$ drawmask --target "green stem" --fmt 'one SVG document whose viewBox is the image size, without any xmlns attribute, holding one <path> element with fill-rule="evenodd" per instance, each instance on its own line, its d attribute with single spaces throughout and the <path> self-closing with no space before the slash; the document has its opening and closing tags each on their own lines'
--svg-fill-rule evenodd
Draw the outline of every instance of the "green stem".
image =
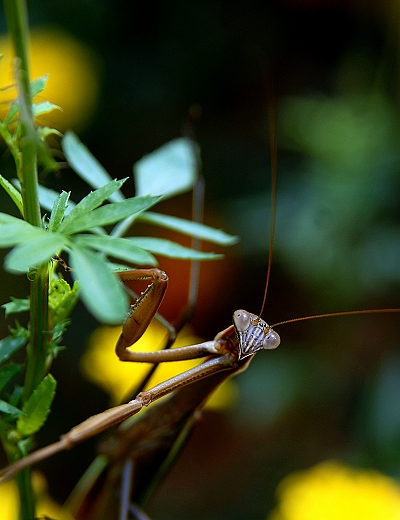
<svg viewBox="0 0 400 520">
<path fill-rule="evenodd" d="M 27 350 L 27 361 L 23 397 L 24 402 L 30 396 L 33 391 L 42 380 L 46 373 L 46 361 L 48 353 L 47 343 L 48 325 L 48 297 L 49 275 L 47 264 L 39 267 L 35 274 L 31 287 L 30 321 L 29 325 L 30 329 L 30 339 Z"/>
<path fill-rule="evenodd" d="M 35 518 L 35 507 L 34 496 L 32 491 L 31 482 L 31 473 L 30 468 L 24 468 L 16 477 L 20 494 L 21 499 L 21 503 L 20 518 L 24 520 L 27 519 L 31 519 Z"/>
<path fill-rule="evenodd" d="M 6 14 L 9 31 L 15 48 L 20 117 L 16 135 L 20 137 L 19 144 L 20 149 L 16 159 L 17 173 L 20 180 L 24 214 L 24 219 L 35 226 L 41 226 L 41 217 L 38 192 L 37 156 L 40 145 L 33 119 L 28 58 L 28 44 L 29 36 L 26 0 L 4 0 Z M 48 315 L 48 284 L 49 274 L 47 264 L 39 267 L 33 275 L 31 286 L 30 309 L 30 336 L 27 354 L 25 381 L 23 393 L 23 402 L 27 399 L 43 378 L 46 370 Z M 35 505 L 29 469 L 23 472 L 17 479 L 21 501 L 20 519 L 25 520 L 30 520 L 35 517 Z"/>
</svg>

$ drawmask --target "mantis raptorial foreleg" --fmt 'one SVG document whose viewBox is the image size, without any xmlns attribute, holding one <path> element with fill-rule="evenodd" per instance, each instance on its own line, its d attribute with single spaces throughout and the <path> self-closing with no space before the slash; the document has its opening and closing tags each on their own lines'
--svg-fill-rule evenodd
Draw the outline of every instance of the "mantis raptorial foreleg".
<svg viewBox="0 0 400 520">
<path fill-rule="evenodd" d="M 185 386 L 223 371 L 229 371 L 233 373 L 245 368 L 257 350 L 276 348 L 280 342 L 279 336 L 261 319 L 257 316 L 242 310 L 236 311 L 233 317 L 234 324 L 218 334 L 213 341 L 204 342 L 196 345 L 161 351 L 140 353 L 130 351 L 126 349 L 144 333 L 143 321 L 150 322 L 149 317 L 143 317 L 144 301 L 155 314 L 165 291 L 163 287 L 168 279 L 165 274 L 157 269 L 144 270 L 146 277 L 152 277 L 153 282 L 132 307 L 124 326 L 117 345 L 117 350 L 127 360 L 155 363 L 166 361 L 176 361 L 210 356 L 203 363 L 163 382 L 146 391 L 141 392 L 130 402 L 113 408 L 91 417 L 79 425 L 73 428 L 57 442 L 31 454 L 5 469 L 0 476 L 0 482 L 12 477 L 22 469 L 65 449 L 70 449 L 75 445 L 138 413 L 143 407 L 168 394 Z M 143 279 L 143 271 L 137 270 L 134 275 L 125 273 L 132 279 Z M 157 302 L 150 297 L 152 293 L 157 295 Z M 161 290 L 156 286 L 161 280 Z M 136 309 L 140 309 L 139 316 Z"/>
</svg>

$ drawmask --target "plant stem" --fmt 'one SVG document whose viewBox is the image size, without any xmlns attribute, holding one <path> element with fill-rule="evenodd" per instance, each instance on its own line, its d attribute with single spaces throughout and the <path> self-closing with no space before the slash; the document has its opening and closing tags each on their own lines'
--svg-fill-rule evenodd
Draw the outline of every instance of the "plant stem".
<svg viewBox="0 0 400 520">
<path fill-rule="evenodd" d="M 16 477 L 20 494 L 21 499 L 21 503 L 20 518 L 24 520 L 27 519 L 31 519 L 35 518 L 35 507 L 34 496 L 32 491 L 31 480 L 31 475 L 30 468 L 26 468 L 19 473 Z"/>
<path fill-rule="evenodd" d="M 24 217 L 29 223 L 35 226 L 41 226 L 41 217 L 38 193 L 37 155 L 41 144 L 37 134 L 33 119 L 28 57 L 28 44 L 29 36 L 26 0 L 4 0 L 6 14 L 8 26 L 15 50 L 18 88 L 18 99 L 20 115 L 19 124 L 15 134 L 19 137 L 19 152 L 16 158 L 17 173 L 20 182 L 23 205 Z M 48 345 L 47 341 L 48 319 L 48 284 L 49 274 L 47 264 L 38 267 L 37 271 L 31 273 L 32 277 L 30 303 L 30 336 L 27 351 L 27 358 L 24 388 L 22 399 L 26 401 L 45 375 Z M 21 473 L 17 479 L 21 501 L 20 519 L 25 520 L 30 520 L 35 517 L 35 505 L 29 468 Z"/>
</svg>

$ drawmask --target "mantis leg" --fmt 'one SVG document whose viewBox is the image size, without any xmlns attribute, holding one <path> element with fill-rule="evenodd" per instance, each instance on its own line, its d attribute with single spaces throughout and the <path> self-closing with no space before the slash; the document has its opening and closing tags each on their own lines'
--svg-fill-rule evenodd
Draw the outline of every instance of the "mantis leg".
<svg viewBox="0 0 400 520">
<path fill-rule="evenodd" d="M 127 349 L 141 337 L 147 328 L 158 309 L 161 303 L 168 285 L 168 277 L 166 273 L 156 268 L 122 271 L 117 273 L 126 286 L 130 288 L 130 283 L 140 280 L 151 280 L 151 283 L 131 307 L 130 311 L 124 323 L 122 332 L 116 346 L 116 353 L 120 360 L 125 361 L 137 361 L 132 354 L 135 354 Z"/>
<path fill-rule="evenodd" d="M 36 463 L 60 451 L 71 448 L 75 445 L 90 438 L 136 414 L 145 406 L 175 390 L 220 371 L 237 368 L 237 364 L 232 354 L 226 353 L 209 359 L 196 367 L 165 381 L 146 391 L 139 393 L 135 399 L 126 404 L 117 406 L 89 418 L 62 436 L 59 441 L 36 451 L 4 469 L 0 474 L 0 483 L 9 479 L 24 468 Z M 220 339 L 194 346 L 196 350 L 199 347 L 205 350 L 207 354 L 221 352 L 224 343 Z M 182 350 L 193 347 L 182 347 Z"/>
</svg>

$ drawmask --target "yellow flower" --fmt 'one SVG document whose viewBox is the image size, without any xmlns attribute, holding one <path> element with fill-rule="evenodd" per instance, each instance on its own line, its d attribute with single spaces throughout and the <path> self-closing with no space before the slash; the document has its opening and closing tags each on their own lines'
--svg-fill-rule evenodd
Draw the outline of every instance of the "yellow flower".
<svg viewBox="0 0 400 520">
<path fill-rule="evenodd" d="M 33 486 L 36 497 L 36 516 L 39 518 L 55 518 L 58 520 L 74 520 L 72 515 L 68 511 L 57 504 L 49 495 L 47 489 L 47 483 L 43 475 L 38 472 L 33 472 Z M 3 520 L 18 520 L 19 516 L 20 500 L 16 482 L 13 480 L 0 485 L 0 518 Z"/>
<path fill-rule="evenodd" d="M 400 520 L 400 487 L 396 481 L 374 470 L 362 470 L 351 468 L 334 461 L 325 461 L 307 470 L 294 473 L 285 478 L 278 486 L 277 494 L 279 499 L 279 506 L 269 515 L 268 520 Z"/>
<path fill-rule="evenodd" d="M 68 128 L 79 130 L 88 120 L 92 114 L 98 101 L 99 89 L 98 67 L 92 52 L 70 35 L 63 31 L 52 29 L 37 29 L 32 31 L 30 49 L 30 72 L 31 80 L 48 74 L 47 84 L 43 92 L 36 96 L 34 102 L 40 102 L 47 100 L 61 107 L 63 111 L 55 110 L 43 115 L 37 123 L 43 126 L 50 126 L 62 131 Z M 0 119 L 3 120 L 9 110 L 10 104 L 17 96 L 13 64 L 14 50 L 7 35 L 2 35 L 0 39 L 0 53 L 3 57 L 0 62 Z"/>
<path fill-rule="evenodd" d="M 90 337 L 88 347 L 81 359 L 81 368 L 86 378 L 101 387 L 111 395 L 114 404 L 132 397 L 131 393 L 151 367 L 146 363 L 121 362 L 115 354 L 115 346 L 121 331 L 121 327 L 110 327 L 102 326 L 95 330 Z M 166 338 L 166 330 L 157 320 L 153 320 L 144 335 L 134 346 L 135 350 L 142 351 L 152 351 L 162 348 Z M 201 359 L 186 361 L 160 363 L 150 384 L 153 386 L 193 367 L 199 364 Z M 217 408 L 225 408 L 231 406 L 238 397 L 237 385 L 229 379 L 215 391 L 207 403 L 208 407 Z M 185 328 L 178 337 L 174 347 L 199 344 L 202 340 L 191 333 L 189 328 Z"/>
</svg>

